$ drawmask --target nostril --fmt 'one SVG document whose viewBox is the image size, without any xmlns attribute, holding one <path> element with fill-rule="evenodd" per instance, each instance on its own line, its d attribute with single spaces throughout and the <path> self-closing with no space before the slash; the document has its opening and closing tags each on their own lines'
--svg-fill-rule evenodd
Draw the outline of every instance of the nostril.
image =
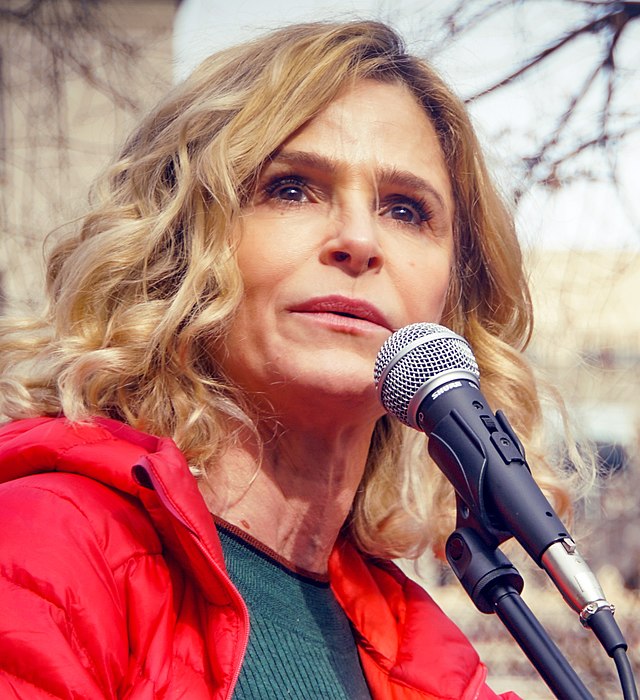
<svg viewBox="0 0 640 700">
<path fill-rule="evenodd" d="M 335 261 L 339 262 L 343 262 L 349 259 L 350 255 L 347 253 L 343 251 L 335 251 L 333 255 Z"/>
</svg>

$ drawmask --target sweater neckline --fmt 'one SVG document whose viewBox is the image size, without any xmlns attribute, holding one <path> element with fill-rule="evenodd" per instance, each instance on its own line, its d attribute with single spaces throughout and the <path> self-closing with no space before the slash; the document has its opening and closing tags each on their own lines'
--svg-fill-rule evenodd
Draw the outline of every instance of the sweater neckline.
<svg viewBox="0 0 640 700">
<path fill-rule="evenodd" d="M 232 537 L 273 565 L 278 567 L 287 573 L 315 585 L 328 586 L 330 581 L 329 574 L 321 574 L 311 571 L 299 566 L 282 556 L 253 536 L 235 525 L 225 520 L 216 514 L 212 514 L 215 525 L 225 531 L 225 533 Z"/>
</svg>

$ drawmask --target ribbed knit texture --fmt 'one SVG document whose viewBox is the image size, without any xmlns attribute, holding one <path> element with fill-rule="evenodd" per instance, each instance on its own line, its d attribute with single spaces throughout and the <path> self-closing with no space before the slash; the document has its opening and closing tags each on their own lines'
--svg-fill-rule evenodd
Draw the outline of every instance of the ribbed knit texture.
<svg viewBox="0 0 640 700">
<path fill-rule="evenodd" d="M 361 668 L 350 624 L 335 598 L 328 584 L 293 572 L 260 548 L 254 547 L 237 533 L 217 524 L 230 577 L 247 603 L 251 622 L 249 644 L 234 695 L 234 700 L 275 700 L 282 698 L 305 700 L 371 700 Z"/>
</svg>

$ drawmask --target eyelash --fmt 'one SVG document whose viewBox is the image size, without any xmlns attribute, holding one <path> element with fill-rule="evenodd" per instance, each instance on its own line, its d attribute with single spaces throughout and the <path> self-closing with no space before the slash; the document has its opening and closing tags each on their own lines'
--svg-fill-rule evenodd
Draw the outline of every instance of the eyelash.
<svg viewBox="0 0 640 700">
<path fill-rule="evenodd" d="M 293 188 L 297 188 L 303 191 L 307 188 L 307 182 L 303 177 L 292 175 L 285 176 L 278 176 L 269 181 L 264 187 L 264 191 L 268 198 L 273 198 L 279 189 L 288 187 Z M 297 200 L 288 200 L 294 202 Z"/>
<path fill-rule="evenodd" d="M 415 225 L 419 226 L 430 221 L 433 215 L 432 211 L 428 203 L 422 199 L 416 199 L 409 197 L 397 195 L 393 197 L 385 204 L 387 213 L 397 206 L 401 206 L 415 213 L 418 218 L 418 222 L 404 222 L 398 219 L 401 223 L 406 223 L 409 225 Z"/>
<path fill-rule="evenodd" d="M 406 222 L 399 219 L 394 219 L 407 225 L 419 226 L 430 221 L 433 215 L 432 211 L 427 201 L 402 195 L 395 195 L 380 203 L 385 213 L 389 213 L 395 206 L 403 206 L 410 211 L 413 211 L 418 218 L 417 222 Z M 308 196 L 308 183 L 305 178 L 297 175 L 287 175 L 283 176 L 276 176 L 264 185 L 263 190 L 268 199 L 275 198 L 277 192 L 281 189 L 286 189 L 287 186 L 291 188 L 298 188 L 304 196 Z M 283 201 L 298 203 L 297 199 L 283 199 Z"/>
</svg>

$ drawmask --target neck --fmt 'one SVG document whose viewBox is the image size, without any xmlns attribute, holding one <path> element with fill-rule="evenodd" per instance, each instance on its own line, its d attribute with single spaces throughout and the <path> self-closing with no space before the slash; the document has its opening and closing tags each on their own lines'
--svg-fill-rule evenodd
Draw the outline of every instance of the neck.
<svg viewBox="0 0 640 700">
<path fill-rule="evenodd" d="M 351 509 L 356 492 L 363 475 L 373 427 L 369 425 L 332 432 L 329 438 L 305 431 L 282 431 L 258 449 L 253 439 L 242 440 L 224 454 L 211 487 L 204 480 L 202 488 L 204 498 L 212 512 L 245 531 L 286 559 L 300 567 L 316 573 L 326 574 L 329 556 L 341 529 Z"/>
</svg>

